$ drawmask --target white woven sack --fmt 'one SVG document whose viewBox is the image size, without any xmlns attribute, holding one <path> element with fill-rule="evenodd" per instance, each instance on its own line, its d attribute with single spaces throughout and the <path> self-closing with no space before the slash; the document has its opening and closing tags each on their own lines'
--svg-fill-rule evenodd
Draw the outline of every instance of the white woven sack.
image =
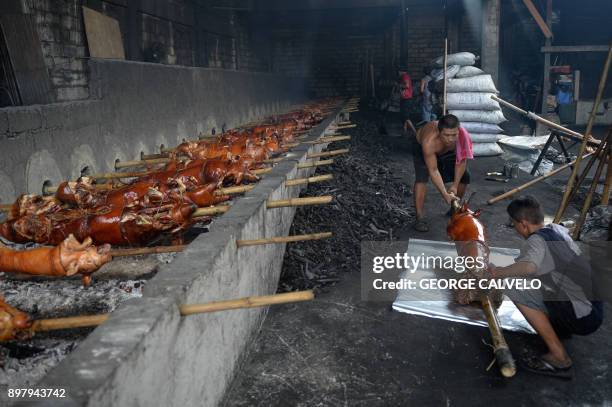
<svg viewBox="0 0 612 407">
<path fill-rule="evenodd" d="M 447 93 L 470 92 L 483 92 L 498 93 L 498 92 L 491 75 L 485 74 L 486 75 L 481 75 L 464 78 L 460 78 L 448 79 L 447 84 Z"/>
<path fill-rule="evenodd" d="M 457 78 L 464 78 L 481 75 L 485 74 L 485 72 L 479 68 L 472 66 L 462 66 L 458 72 L 455 76 Z"/>
<path fill-rule="evenodd" d="M 503 114 L 500 110 L 493 111 L 475 110 L 449 110 L 449 113 L 454 115 L 458 117 L 461 122 L 478 122 L 494 124 L 499 124 L 507 121 Z"/>
<path fill-rule="evenodd" d="M 460 53 L 449 54 L 447 57 L 447 65 L 461 65 L 459 66 L 474 65 L 477 58 L 475 54 L 468 52 L 458 52 Z M 433 61 L 433 65 L 440 67 L 442 67 L 444 63 L 444 57 L 442 56 L 437 58 Z"/>
<path fill-rule="evenodd" d="M 458 93 L 447 93 L 447 108 L 454 110 L 485 110 L 489 111 L 496 110 L 501 110 L 499 103 L 491 98 L 494 93 L 472 92 L 462 92 Z"/>
<path fill-rule="evenodd" d="M 496 124 L 476 122 L 462 121 L 460 126 L 464 128 L 470 133 L 483 133 L 487 134 L 500 133 L 504 130 Z"/>
<path fill-rule="evenodd" d="M 507 136 L 503 134 L 494 134 L 474 133 L 470 133 L 470 137 L 473 143 L 495 143 L 502 138 Z"/>
<path fill-rule="evenodd" d="M 473 153 L 475 157 L 490 156 L 494 156 L 501 155 L 503 152 L 500 146 L 496 143 L 477 143 L 473 145 Z"/>
</svg>

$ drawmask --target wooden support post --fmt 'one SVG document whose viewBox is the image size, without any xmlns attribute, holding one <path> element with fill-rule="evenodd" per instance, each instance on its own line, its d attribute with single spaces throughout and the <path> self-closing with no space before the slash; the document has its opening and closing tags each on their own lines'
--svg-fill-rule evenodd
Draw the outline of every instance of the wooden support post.
<svg viewBox="0 0 612 407">
<path fill-rule="evenodd" d="M 609 45 L 609 49 L 600 80 L 596 97 L 593 108 L 590 114 L 585 132 L 585 136 L 591 134 L 592 129 L 594 122 L 596 113 L 602 98 L 607 81 L 608 73 L 612 59 L 612 41 Z M 572 191 L 582 157 L 587 147 L 587 138 L 585 137 L 581 145 L 575 165 L 566 187 L 563 198 L 554 219 L 553 223 L 558 223 L 563 215 L 569 203 L 569 197 Z"/>
<path fill-rule="evenodd" d="M 593 178 L 591 185 L 587 194 L 579 217 L 574 228 L 572 236 L 574 240 L 578 240 L 580 237 L 581 230 L 588 213 L 590 209 L 592 200 L 604 167 L 606 162 L 606 157 L 610 152 L 610 144 L 606 143 L 606 148 L 604 156 L 600 159 Z"/>
<path fill-rule="evenodd" d="M 444 43 L 444 47 L 443 70 L 443 105 L 442 114 L 445 115 L 447 114 L 447 69 L 448 47 L 448 40 L 449 39 L 445 38 Z"/>
</svg>

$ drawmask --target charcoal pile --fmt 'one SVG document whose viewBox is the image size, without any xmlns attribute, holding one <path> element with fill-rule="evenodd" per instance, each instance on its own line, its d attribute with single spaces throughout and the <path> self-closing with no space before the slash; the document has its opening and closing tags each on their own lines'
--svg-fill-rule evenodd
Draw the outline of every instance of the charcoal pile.
<svg viewBox="0 0 612 407">
<path fill-rule="evenodd" d="M 301 207 L 297 209 L 290 235 L 332 231 L 333 238 L 323 240 L 294 243 L 287 247 L 279 287 L 280 292 L 323 287 L 340 281 L 342 272 L 358 272 L 360 268 L 360 249 L 362 241 L 389 241 L 398 239 L 400 227 L 414 220 L 414 211 L 409 202 L 410 188 L 393 177 L 392 169 L 386 164 L 390 151 L 381 138 L 367 136 L 377 133 L 376 125 L 353 115 L 352 119 L 359 127 L 343 133 L 352 135 L 352 140 L 334 144 L 328 149 L 350 148 L 349 154 L 334 158 L 334 164 L 318 170 L 320 174 L 331 173 L 335 176 L 332 182 L 311 184 L 306 192 L 307 196 L 331 195 L 335 197 L 333 204 L 324 206 Z"/>
</svg>

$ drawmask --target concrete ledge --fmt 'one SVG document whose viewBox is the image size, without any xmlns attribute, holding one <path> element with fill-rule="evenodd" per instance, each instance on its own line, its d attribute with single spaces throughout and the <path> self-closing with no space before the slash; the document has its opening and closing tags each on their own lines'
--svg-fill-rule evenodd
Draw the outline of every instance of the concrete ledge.
<svg viewBox="0 0 612 407">
<path fill-rule="evenodd" d="M 272 294 L 276 291 L 286 245 L 271 245 L 237 248 L 235 240 L 288 235 L 296 208 L 265 209 L 267 200 L 285 199 L 299 196 L 301 187 L 284 187 L 284 180 L 312 175 L 316 168 L 297 169 L 295 163 L 305 161 L 308 153 L 321 151 L 326 145 L 302 145 L 295 150 L 295 160 L 281 162 L 248 193 L 234 201 L 231 209 L 212 223 L 209 233 L 201 234 L 171 264 L 167 265 L 145 286 L 143 298 L 121 305 L 109 321 L 99 327 L 70 355 L 41 381 L 40 387 L 67 387 L 71 404 L 82 406 L 138 405 L 167 406 L 215 406 L 221 401 L 239 362 L 259 328 L 267 310 L 259 308 L 198 315 L 180 318 L 178 314 L 178 304 L 197 303 L 256 295 Z M 309 140 L 319 137 L 336 118 L 332 115 L 310 132 Z"/>
</svg>

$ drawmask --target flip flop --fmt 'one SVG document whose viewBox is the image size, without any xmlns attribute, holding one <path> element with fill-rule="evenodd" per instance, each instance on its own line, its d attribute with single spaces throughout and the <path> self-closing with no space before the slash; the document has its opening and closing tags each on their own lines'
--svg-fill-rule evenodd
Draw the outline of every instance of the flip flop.
<svg viewBox="0 0 612 407">
<path fill-rule="evenodd" d="M 417 219 L 413 225 L 413 229 L 420 232 L 428 232 L 429 230 L 428 222 L 423 219 Z"/>
<path fill-rule="evenodd" d="M 541 375 L 552 377 L 554 377 L 565 380 L 570 380 L 573 378 L 572 365 L 565 367 L 557 367 L 539 356 L 527 356 L 520 359 L 519 362 L 520 367 L 530 372 Z"/>
</svg>

